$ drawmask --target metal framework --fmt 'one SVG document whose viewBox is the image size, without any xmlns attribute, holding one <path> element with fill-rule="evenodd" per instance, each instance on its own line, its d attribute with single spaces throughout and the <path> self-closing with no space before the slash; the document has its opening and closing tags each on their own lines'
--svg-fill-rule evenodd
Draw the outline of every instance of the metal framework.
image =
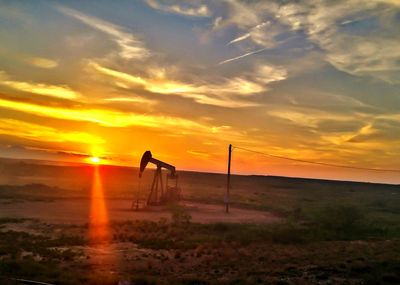
<svg viewBox="0 0 400 285">
<path fill-rule="evenodd" d="M 150 151 L 147 151 L 143 154 L 140 165 L 139 180 L 142 176 L 143 172 L 148 164 L 149 163 L 155 164 L 157 168 L 156 168 L 150 190 L 147 200 L 146 205 L 158 205 L 167 203 L 171 201 L 178 200 L 180 199 L 180 189 L 178 186 L 178 177 L 175 166 L 169 164 L 157 159 L 153 158 Z M 164 185 L 162 169 L 164 168 L 170 172 L 166 176 L 165 183 Z M 175 184 L 172 186 L 169 185 L 170 180 L 175 180 Z"/>
</svg>

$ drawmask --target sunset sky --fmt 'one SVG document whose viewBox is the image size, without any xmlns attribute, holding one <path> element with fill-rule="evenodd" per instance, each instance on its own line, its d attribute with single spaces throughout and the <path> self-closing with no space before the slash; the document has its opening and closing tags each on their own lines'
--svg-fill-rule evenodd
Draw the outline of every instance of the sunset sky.
<svg viewBox="0 0 400 285">
<path fill-rule="evenodd" d="M 229 144 L 291 158 L 360 167 L 400 169 L 400 0 L 305 1 L 192 1 L 131 0 L 127 1 L 0 1 L 0 157 L 82 162 L 96 155 L 103 163 L 137 166 L 143 151 L 150 149 L 155 157 L 173 164 L 179 169 L 220 172 L 226 171 L 227 148 Z M 400 183 L 399 173 L 362 171 L 310 165 L 271 158 L 234 149 L 232 167 L 233 173 L 296 176 Z"/>
</svg>

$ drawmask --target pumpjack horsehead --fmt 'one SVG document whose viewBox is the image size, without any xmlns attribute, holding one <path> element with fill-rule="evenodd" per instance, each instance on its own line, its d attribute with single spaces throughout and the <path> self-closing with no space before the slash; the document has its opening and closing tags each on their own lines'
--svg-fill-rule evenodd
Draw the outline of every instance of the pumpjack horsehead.
<svg viewBox="0 0 400 285">
<path fill-rule="evenodd" d="M 157 167 L 155 171 L 149 194 L 147 198 L 147 205 L 162 205 L 171 202 L 178 201 L 181 197 L 181 191 L 178 185 L 178 177 L 175 166 L 169 164 L 157 159 L 153 158 L 150 151 L 145 151 L 141 159 L 139 174 L 139 178 L 140 180 L 145 169 L 149 162 L 153 164 Z M 163 168 L 169 171 L 166 175 L 165 186 L 163 180 L 162 170 Z M 173 185 L 169 185 L 171 181 Z"/>
</svg>

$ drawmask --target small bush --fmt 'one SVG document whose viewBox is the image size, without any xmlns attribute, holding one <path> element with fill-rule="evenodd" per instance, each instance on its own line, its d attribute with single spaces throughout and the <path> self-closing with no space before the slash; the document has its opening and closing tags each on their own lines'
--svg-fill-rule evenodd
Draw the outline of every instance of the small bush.
<svg viewBox="0 0 400 285">
<path fill-rule="evenodd" d="M 216 231 L 217 232 L 225 232 L 229 231 L 229 225 L 228 225 L 225 223 L 215 223 L 217 224 L 212 224 L 212 229 Z"/>
<path fill-rule="evenodd" d="M 271 235 L 271 238 L 273 242 L 285 244 L 292 244 L 304 242 L 308 239 L 307 234 L 309 231 L 308 229 L 299 227 L 292 224 L 283 224 L 277 226 L 273 228 Z"/>
<path fill-rule="evenodd" d="M 321 208 L 320 210 L 313 213 L 310 219 L 314 226 L 317 234 L 321 234 L 329 239 L 333 239 L 337 238 L 342 239 L 350 239 L 359 236 L 365 228 L 366 224 L 366 217 L 361 208 L 355 205 L 345 204 L 339 204 L 337 205 L 331 205 Z"/>
<path fill-rule="evenodd" d="M 177 204 L 172 204 L 169 206 L 169 210 L 171 214 L 172 222 L 175 225 L 180 225 L 178 226 L 186 225 L 190 224 L 190 222 L 192 218 L 189 212 L 183 207 Z"/>
</svg>

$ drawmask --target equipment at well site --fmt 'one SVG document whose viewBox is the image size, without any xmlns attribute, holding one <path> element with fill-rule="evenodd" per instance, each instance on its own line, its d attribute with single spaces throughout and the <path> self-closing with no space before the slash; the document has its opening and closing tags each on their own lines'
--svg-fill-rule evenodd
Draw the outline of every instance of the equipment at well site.
<svg viewBox="0 0 400 285">
<path fill-rule="evenodd" d="M 146 151 L 143 155 L 140 163 L 139 178 L 141 180 L 142 174 L 149 162 L 153 164 L 157 167 L 155 171 L 154 176 L 149 194 L 147 198 L 147 205 L 160 205 L 179 200 L 181 195 L 180 190 L 178 187 L 178 177 L 175 166 L 169 164 L 159 160 L 152 157 L 151 151 Z M 165 186 L 163 182 L 162 168 L 168 170 L 165 181 Z M 168 185 L 171 181 L 173 185 Z"/>
</svg>

